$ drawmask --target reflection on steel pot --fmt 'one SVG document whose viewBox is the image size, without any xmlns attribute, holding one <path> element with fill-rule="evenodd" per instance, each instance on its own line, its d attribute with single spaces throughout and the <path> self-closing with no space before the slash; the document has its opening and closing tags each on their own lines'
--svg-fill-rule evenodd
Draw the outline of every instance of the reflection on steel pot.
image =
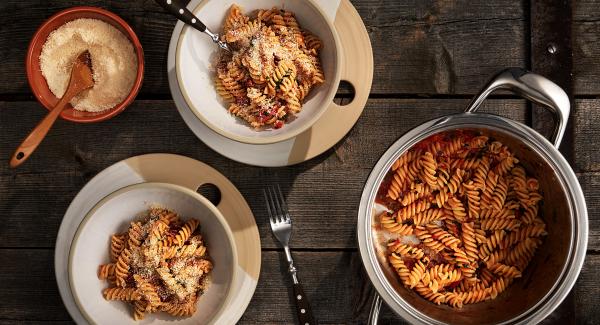
<svg viewBox="0 0 600 325">
<path fill-rule="evenodd" d="M 563 300 L 572 288 L 583 265 L 588 239 L 588 218 L 584 196 L 575 174 L 567 162 L 557 149 L 565 131 L 570 109 L 568 97 L 560 87 L 543 77 L 518 68 L 511 68 L 502 72 L 494 78 L 474 100 L 464 113 L 436 119 L 425 123 L 413 129 L 396 141 L 383 155 L 375 166 L 366 183 L 361 199 L 358 215 L 358 240 L 362 260 L 369 277 L 381 298 L 399 315 L 411 323 L 444 324 L 498 324 L 507 323 L 526 324 L 537 323 L 549 315 Z M 548 235 L 522 276 L 496 299 L 455 309 L 444 305 L 438 306 L 422 298 L 402 285 L 386 260 L 385 247 L 377 238 L 374 208 L 377 192 L 387 172 L 395 161 L 417 143 L 435 134 L 456 130 L 472 130 L 500 141 L 508 146 L 532 176 L 540 179 L 540 188 L 545 198 L 540 210 L 547 225 Z M 556 115 L 557 126 L 550 142 L 528 126 L 503 117 L 476 112 L 488 95 L 498 89 L 506 89 L 547 107 Z M 376 322 L 378 303 L 374 300 L 371 321 Z"/>
</svg>

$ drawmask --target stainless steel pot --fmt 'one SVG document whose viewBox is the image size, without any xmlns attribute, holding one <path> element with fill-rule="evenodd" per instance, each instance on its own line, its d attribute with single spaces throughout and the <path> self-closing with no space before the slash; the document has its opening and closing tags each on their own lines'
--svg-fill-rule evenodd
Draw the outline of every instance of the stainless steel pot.
<svg viewBox="0 0 600 325">
<path fill-rule="evenodd" d="M 560 87 L 543 77 L 518 68 L 510 68 L 497 75 L 472 102 L 464 113 L 436 119 L 425 123 L 413 129 L 396 141 L 383 155 L 375 166 L 366 183 L 361 199 L 358 215 L 358 239 L 361 257 L 367 273 L 380 297 L 399 315 L 411 323 L 442 324 L 532 324 L 542 320 L 558 307 L 574 285 L 584 262 L 588 236 L 588 218 L 584 196 L 575 174 L 567 162 L 557 149 L 562 139 L 568 120 L 570 108 L 568 97 Z M 548 234 L 522 278 L 515 282 L 495 300 L 465 306 L 461 309 L 435 305 L 403 286 L 387 262 L 385 255 L 385 241 L 378 238 L 374 211 L 376 194 L 386 174 L 397 159 L 413 146 L 431 135 L 459 129 L 479 131 L 508 145 L 528 171 L 540 180 L 540 186 L 544 199 L 540 210 L 547 225 Z M 508 89 L 550 109 L 556 116 L 557 126 L 550 142 L 528 126 L 500 116 L 476 112 L 488 95 L 498 89 Z M 372 322 L 377 320 L 378 300 L 374 300 Z"/>
</svg>

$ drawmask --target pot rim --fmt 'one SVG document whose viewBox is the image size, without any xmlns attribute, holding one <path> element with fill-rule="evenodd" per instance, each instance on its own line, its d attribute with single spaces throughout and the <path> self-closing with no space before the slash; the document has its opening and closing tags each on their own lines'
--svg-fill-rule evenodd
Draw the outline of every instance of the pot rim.
<svg viewBox="0 0 600 325">
<path fill-rule="evenodd" d="M 559 278 L 546 295 L 533 306 L 519 315 L 502 323 L 528 324 L 541 321 L 556 309 L 568 294 L 576 281 L 584 262 L 588 238 L 588 215 L 584 195 L 574 172 L 562 154 L 544 137 L 528 126 L 510 119 L 492 114 L 472 112 L 455 114 L 431 120 L 412 129 L 395 141 L 380 158 L 375 165 L 365 184 L 359 207 L 357 225 L 357 234 L 361 259 L 368 275 L 377 292 L 396 313 L 411 323 L 445 324 L 426 315 L 407 303 L 390 284 L 384 275 L 376 255 L 372 235 L 372 209 L 376 194 L 381 183 L 394 161 L 417 143 L 436 133 L 457 129 L 474 128 L 494 130 L 513 135 L 543 158 L 554 170 L 561 187 L 567 195 L 572 226 L 567 261 L 561 270 Z"/>
</svg>

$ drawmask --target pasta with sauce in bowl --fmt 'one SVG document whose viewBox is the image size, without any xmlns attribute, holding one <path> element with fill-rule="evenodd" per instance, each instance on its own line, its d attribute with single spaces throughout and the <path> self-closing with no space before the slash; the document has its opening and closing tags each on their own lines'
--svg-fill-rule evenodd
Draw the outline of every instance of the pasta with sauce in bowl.
<svg viewBox="0 0 600 325">
<path fill-rule="evenodd" d="M 259 10 L 254 19 L 243 14 L 239 6 L 233 4 L 225 20 L 222 38 L 233 52 L 222 50 L 217 65 L 215 83 L 218 94 L 229 103 L 228 109 L 230 113 L 241 118 L 257 129 L 267 127 L 280 128 L 302 110 L 302 102 L 308 95 L 312 88 L 326 82 L 319 57 L 319 52 L 323 46 L 321 40 L 309 32 L 301 28 L 293 13 L 276 7 L 266 10 Z"/>
<path fill-rule="evenodd" d="M 380 188 L 378 202 L 388 208 L 378 217 L 381 230 L 391 235 L 387 245 L 387 259 L 404 286 L 413 290 L 426 299 L 437 304 L 447 304 L 453 307 L 494 299 L 506 289 L 513 280 L 520 277 L 542 242 L 541 237 L 546 235 L 546 225 L 538 211 L 543 198 L 539 190 L 538 180 L 530 177 L 506 145 L 474 132 L 457 132 L 433 136 L 421 142 L 404 154 L 393 164 L 385 182 Z"/>
</svg>

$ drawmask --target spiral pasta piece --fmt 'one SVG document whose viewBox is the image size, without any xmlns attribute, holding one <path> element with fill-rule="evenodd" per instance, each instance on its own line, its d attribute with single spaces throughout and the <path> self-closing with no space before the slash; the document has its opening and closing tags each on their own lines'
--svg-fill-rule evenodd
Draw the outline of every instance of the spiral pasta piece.
<svg viewBox="0 0 600 325">
<path fill-rule="evenodd" d="M 449 157 L 455 154 L 459 151 L 463 149 L 465 144 L 463 138 L 459 137 L 457 137 L 446 143 L 443 150 L 444 155 Z"/>
<path fill-rule="evenodd" d="M 430 232 L 431 236 L 449 248 L 456 249 L 461 242 L 462 241 L 452 235 L 448 232 L 443 229 L 439 226 L 430 224 L 426 226 L 427 230 Z"/>
<path fill-rule="evenodd" d="M 196 306 L 195 302 L 189 302 L 184 304 L 176 303 L 171 303 L 165 304 L 161 306 L 161 310 L 173 316 L 181 317 L 185 317 L 193 315 L 196 311 Z"/>
<path fill-rule="evenodd" d="M 394 253 L 390 254 L 389 259 L 391 265 L 396 271 L 396 272 L 401 280 L 406 286 L 410 285 L 410 271 L 406 266 L 404 262 L 401 257 Z"/>
<path fill-rule="evenodd" d="M 507 265 L 500 263 L 496 263 L 489 268 L 492 272 L 506 278 L 516 278 L 521 277 L 521 273 L 516 267 Z"/>
<path fill-rule="evenodd" d="M 465 159 L 461 159 L 453 160 L 451 164 L 451 169 L 471 170 L 476 169 L 481 161 L 482 160 L 476 157 L 472 157 L 472 158 Z"/>
<path fill-rule="evenodd" d="M 115 270 L 116 264 L 112 263 L 108 264 L 104 264 L 99 266 L 98 277 L 101 280 L 106 280 L 110 278 L 115 278 Z"/>
<path fill-rule="evenodd" d="M 135 273 L 133 277 L 144 300 L 148 302 L 147 310 L 150 312 L 154 312 L 160 307 L 161 303 L 160 297 L 159 297 L 155 287 L 143 277 Z"/>
<path fill-rule="evenodd" d="M 388 249 L 398 255 L 402 256 L 406 256 L 412 258 L 419 259 L 423 258 L 425 254 L 423 250 L 417 247 L 414 247 L 406 244 L 402 244 L 398 241 L 395 241 L 389 244 L 388 245 Z"/>
<path fill-rule="evenodd" d="M 401 200 L 401 204 L 404 206 L 407 206 L 426 196 L 431 194 L 431 190 L 427 184 L 417 184 L 412 188 L 411 188 L 409 192 L 404 195 Z"/>
<path fill-rule="evenodd" d="M 418 239 L 427 247 L 437 252 L 438 252 L 442 251 L 445 247 L 445 245 L 436 239 L 432 237 L 431 233 L 424 227 L 420 226 L 416 226 L 418 227 L 415 227 L 414 232 Z"/>
<path fill-rule="evenodd" d="M 447 203 L 450 208 L 452 211 L 454 218 L 458 221 L 465 221 L 467 217 L 467 215 L 466 211 L 462 202 L 456 198 L 452 197 L 454 198 L 449 199 Z"/>
<path fill-rule="evenodd" d="M 437 167 L 437 163 L 433 156 L 430 152 L 426 152 L 421 156 L 422 176 L 429 186 L 433 188 L 438 188 L 436 173 Z"/>
<path fill-rule="evenodd" d="M 474 226 L 473 222 L 467 222 L 462 224 L 462 242 L 464 246 L 467 256 L 472 260 L 476 261 L 479 256 L 478 251 L 478 247 L 475 236 Z"/>
<path fill-rule="evenodd" d="M 107 288 L 103 291 L 103 295 L 106 300 L 135 301 L 140 300 L 142 296 L 138 290 L 134 288 L 120 288 L 116 287 L 114 288 Z"/>
<path fill-rule="evenodd" d="M 422 285 L 418 283 L 417 284 L 414 289 L 423 297 L 428 300 L 438 305 L 445 303 L 446 299 L 446 295 L 433 290 L 431 287 L 423 285 Z"/>
<path fill-rule="evenodd" d="M 416 286 L 421 280 L 425 272 L 425 266 L 422 261 L 418 261 L 414 266 L 409 275 L 409 284 L 410 288 L 412 288 Z"/>
<path fill-rule="evenodd" d="M 455 194 L 458 190 L 463 180 L 463 177 L 465 173 L 464 171 L 460 169 L 456 169 L 456 170 L 453 175 L 450 179 L 447 184 L 448 189 L 451 194 Z"/>
<path fill-rule="evenodd" d="M 384 211 L 379 217 L 381 226 L 389 232 L 398 234 L 403 235 L 409 235 L 413 233 L 413 227 L 410 225 L 399 223 L 396 218 L 392 215 Z"/>
<path fill-rule="evenodd" d="M 241 9 L 238 5 L 235 4 L 231 6 L 227 16 L 226 17 L 224 25 L 224 31 L 226 32 L 230 30 L 238 28 L 242 26 L 247 23 L 248 19 L 242 14 Z"/>
<path fill-rule="evenodd" d="M 110 251 L 110 253 L 111 261 L 116 262 L 119 256 L 122 252 L 127 246 L 127 234 L 116 234 L 111 236 Z"/>
<path fill-rule="evenodd" d="M 520 220 L 512 219 L 486 219 L 481 221 L 481 229 L 486 230 L 499 230 L 503 229 L 511 231 L 517 229 L 521 224 Z"/>
<path fill-rule="evenodd" d="M 130 268 L 129 264 L 131 257 L 131 251 L 125 248 L 118 258 L 115 268 L 115 278 L 116 284 L 120 287 L 125 287 L 125 281 L 129 274 L 129 270 Z"/>
<path fill-rule="evenodd" d="M 492 232 L 490 236 L 486 240 L 486 242 L 482 245 L 480 249 L 479 256 L 483 259 L 488 256 L 498 247 L 507 248 L 504 243 L 504 239 L 507 233 L 503 230 L 497 230 Z"/>
<path fill-rule="evenodd" d="M 505 181 L 503 177 L 499 177 L 499 179 L 491 198 L 491 208 L 495 210 L 502 210 L 505 202 L 508 190 L 508 185 L 506 181 Z"/>
<path fill-rule="evenodd" d="M 416 225 L 425 225 L 431 223 L 435 221 L 441 220 L 446 218 L 446 216 L 443 209 L 438 209 L 432 208 L 420 213 L 419 213 L 413 217 L 413 223 Z"/>
<path fill-rule="evenodd" d="M 511 156 L 507 156 L 499 162 L 496 166 L 494 170 L 498 175 L 503 176 L 509 173 L 512 169 L 519 161 L 519 160 Z"/>
<path fill-rule="evenodd" d="M 128 231 L 128 247 L 132 247 L 131 248 L 140 246 L 143 241 L 145 238 L 145 234 L 140 222 L 132 222 Z"/>
<path fill-rule="evenodd" d="M 486 181 L 488 177 L 488 173 L 490 168 L 490 162 L 488 157 L 484 156 L 481 160 L 477 168 L 473 177 L 473 180 L 477 189 L 484 190 L 485 190 L 486 186 Z"/>
<path fill-rule="evenodd" d="M 189 219 L 184 225 L 179 232 L 175 237 L 174 242 L 176 245 L 181 246 L 186 242 L 197 227 L 200 223 L 195 219 Z"/>
<path fill-rule="evenodd" d="M 503 248 L 507 248 L 520 242 L 522 242 L 531 237 L 538 237 L 547 235 L 545 228 L 545 224 L 529 224 L 516 230 L 512 232 L 507 236 L 505 240 L 501 240 L 501 245 Z"/>
<path fill-rule="evenodd" d="M 479 218 L 480 208 L 480 194 L 472 180 L 468 182 L 463 184 L 464 191 L 467 198 L 467 209 L 468 217 L 474 219 Z"/>
<path fill-rule="evenodd" d="M 143 320 L 145 316 L 145 314 L 148 310 L 148 302 L 143 300 L 136 300 L 134 303 L 134 311 L 133 316 L 134 320 L 138 321 L 139 320 Z"/>
</svg>

